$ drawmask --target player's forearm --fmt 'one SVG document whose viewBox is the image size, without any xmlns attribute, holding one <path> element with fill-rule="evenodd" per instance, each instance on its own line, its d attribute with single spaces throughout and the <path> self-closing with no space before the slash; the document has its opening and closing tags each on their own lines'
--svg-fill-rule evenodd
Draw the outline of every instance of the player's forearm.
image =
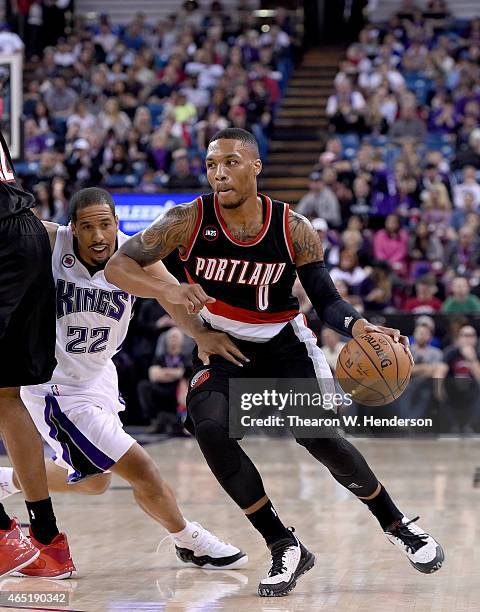
<svg viewBox="0 0 480 612">
<path fill-rule="evenodd" d="M 188 313 L 186 307 L 182 304 L 176 304 L 169 302 L 165 295 L 159 295 L 156 299 L 179 327 L 181 327 L 185 333 L 194 339 L 200 334 L 205 331 L 203 321 L 200 316 Z M 160 267 L 156 265 L 149 268 L 151 274 L 153 273 L 164 282 L 169 282 L 173 284 L 179 285 L 178 281 L 164 266 Z"/>
<path fill-rule="evenodd" d="M 324 264 L 320 262 L 313 262 L 296 268 L 301 283 L 320 319 L 330 327 L 341 334 L 351 336 L 361 334 L 363 327 L 369 323 L 355 310 L 353 306 L 341 298 Z"/>
<path fill-rule="evenodd" d="M 164 289 L 171 284 L 155 277 L 144 270 L 140 264 L 120 251 L 117 251 L 108 262 L 105 268 L 105 277 L 107 281 L 135 296 L 145 298 L 153 298 L 157 299 L 162 298 L 162 294 Z"/>
<path fill-rule="evenodd" d="M 184 306 L 180 304 L 172 304 L 162 297 L 157 297 L 157 299 L 162 306 L 176 323 L 187 335 L 195 339 L 202 333 L 206 331 L 203 321 L 199 315 L 195 315 L 189 314 Z"/>
<path fill-rule="evenodd" d="M 353 306 L 341 298 L 325 266 L 322 244 L 317 233 L 312 227 L 309 221 L 300 215 L 290 212 L 289 217 L 289 232 L 294 254 L 294 258 L 299 279 L 307 295 L 321 320 L 333 329 L 343 335 L 356 335 L 362 327 L 368 324 L 367 320 L 363 319 Z"/>
</svg>

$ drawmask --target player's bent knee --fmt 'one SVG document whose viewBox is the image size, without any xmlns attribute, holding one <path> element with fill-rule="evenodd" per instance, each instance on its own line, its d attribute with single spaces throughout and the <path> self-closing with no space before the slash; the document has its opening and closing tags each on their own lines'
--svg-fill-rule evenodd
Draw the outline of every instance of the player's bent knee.
<svg viewBox="0 0 480 612">
<path fill-rule="evenodd" d="M 333 436 L 324 438 L 297 438 L 296 442 L 302 446 L 318 460 L 330 470 L 346 475 L 351 474 L 355 471 L 355 463 L 354 459 L 343 447 L 342 440 L 344 439 L 339 436 Z"/>
<path fill-rule="evenodd" d="M 202 420 L 195 425 L 195 431 L 197 439 L 200 443 L 208 443 L 212 445 L 216 445 L 220 443 L 223 447 L 228 440 L 229 440 L 228 433 L 218 422 L 209 418 L 207 418 Z"/>
<path fill-rule="evenodd" d="M 189 414 L 195 426 L 203 420 L 208 419 L 215 421 L 226 428 L 228 428 L 228 415 L 229 411 L 227 398 L 223 393 L 214 391 L 202 391 L 194 395 L 188 402 L 188 408 Z"/>
<path fill-rule="evenodd" d="M 210 467 L 219 481 L 223 483 L 228 479 L 238 473 L 241 467 L 241 453 L 238 443 L 229 437 L 228 426 L 228 401 L 223 393 L 212 391 L 203 391 L 194 395 L 189 403 L 189 413 L 195 428 L 195 435 L 201 449 Z"/>
<path fill-rule="evenodd" d="M 197 440 L 206 459 L 216 476 L 220 481 L 225 480 L 236 474 L 240 469 L 241 465 L 240 456 L 240 450 L 236 441 L 229 438 L 228 433 L 218 422 L 210 419 L 204 419 L 195 426 Z"/>
</svg>

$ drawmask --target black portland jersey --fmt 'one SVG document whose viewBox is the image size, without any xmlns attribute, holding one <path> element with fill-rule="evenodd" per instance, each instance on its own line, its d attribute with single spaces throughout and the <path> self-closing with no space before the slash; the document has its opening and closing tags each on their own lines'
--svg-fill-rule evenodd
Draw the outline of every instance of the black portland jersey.
<svg viewBox="0 0 480 612">
<path fill-rule="evenodd" d="M 286 323 L 299 314 L 298 300 L 291 293 L 296 274 L 293 249 L 288 232 L 288 204 L 272 200 L 267 196 L 259 194 L 263 205 L 263 228 L 255 239 L 248 242 L 241 242 L 232 236 L 224 220 L 215 194 L 210 193 L 197 198 L 198 218 L 190 243 L 182 258 L 189 282 L 200 284 L 208 295 L 216 299 L 215 303 L 206 305 L 201 312 L 202 317 L 214 328 L 227 332 L 235 337 L 258 342 L 266 341 L 279 333 Z"/>
<path fill-rule="evenodd" d="M 27 209 L 32 208 L 35 204 L 35 200 L 32 194 L 23 190 L 21 186 L 17 183 L 12 162 L 7 145 L 2 134 L 0 132 L 0 218 L 4 218 L 22 212 Z"/>
</svg>

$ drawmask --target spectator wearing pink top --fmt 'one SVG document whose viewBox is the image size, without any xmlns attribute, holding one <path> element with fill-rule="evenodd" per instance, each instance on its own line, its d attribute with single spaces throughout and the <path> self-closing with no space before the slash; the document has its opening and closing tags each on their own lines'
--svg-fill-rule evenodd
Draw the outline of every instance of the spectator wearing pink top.
<svg viewBox="0 0 480 612">
<path fill-rule="evenodd" d="M 391 214 L 386 217 L 385 224 L 385 229 L 378 230 L 374 237 L 374 258 L 383 261 L 387 261 L 397 273 L 404 275 L 407 270 L 408 240 L 408 233 L 403 229 L 401 229 L 399 216 Z"/>
</svg>

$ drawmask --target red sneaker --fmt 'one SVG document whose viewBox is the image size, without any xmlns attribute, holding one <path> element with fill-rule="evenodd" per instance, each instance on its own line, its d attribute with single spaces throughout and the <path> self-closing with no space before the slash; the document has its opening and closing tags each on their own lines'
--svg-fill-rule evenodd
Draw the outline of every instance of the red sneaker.
<svg viewBox="0 0 480 612">
<path fill-rule="evenodd" d="M 30 539 L 33 545 L 39 549 L 39 555 L 37 559 L 22 570 L 14 573 L 15 576 L 24 577 L 35 577 L 55 579 L 66 579 L 71 577 L 77 572 L 70 554 L 67 538 L 64 533 L 59 533 L 50 544 L 43 544 L 34 539 L 30 528 Z"/>
<path fill-rule="evenodd" d="M 40 554 L 40 550 L 24 535 L 15 519 L 12 519 L 10 530 L 0 530 L 0 577 L 7 575 L 32 563 Z"/>
</svg>

